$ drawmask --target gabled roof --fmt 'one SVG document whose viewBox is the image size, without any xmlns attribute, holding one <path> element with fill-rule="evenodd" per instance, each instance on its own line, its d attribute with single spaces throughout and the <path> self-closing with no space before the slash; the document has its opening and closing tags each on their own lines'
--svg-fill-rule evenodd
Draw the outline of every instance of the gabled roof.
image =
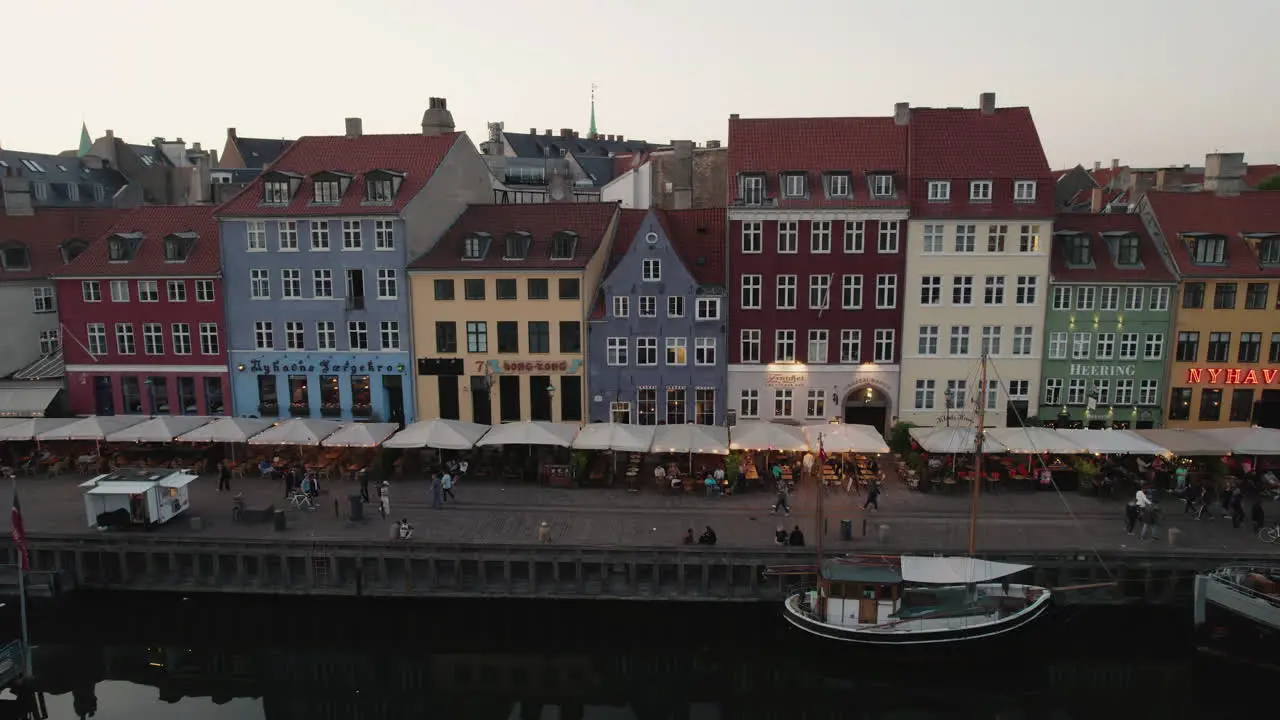
<svg viewBox="0 0 1280 720">
<path fill-rule="evenodd" d="M 0 149 L 0 176 L 11 178 L 20 177 L 25 178 L 31 183 L 46 183 L 46 197 L 42 200 L 35 197 L 33 187 L 31 201 L 35 207 L 112 207 L 112 198 L 126 183 L 125 177 L 113 169 L 93 167 L 94 161 L 87 162 L 73 155 L 52 155 Z M 76 200 L 71 200 L 67 184 L 78 185 Z M 95 200 L 94 185 L 101 185 L 103 189 L 102 200 Z"/>
<path fill-rule="evenodd" d="M 442 270 L 499 269 L 580 269 L 585 267 L 604 241 L 620 205 L 616 202 L 602 203 L 569 203 L 484 205 L 470 205 L 431 250 L 411 263 L 410 269 Z M 577 240 L 572 258 L 563 260 L 550 258 L 554 237 L 563 230 L 576 234 Z M 504 259 L 504 241 L 508 233 L 527 233 L 530 240 L 524 259 Z M 491 241 L 487 251 L 481 259 L 463 259 L 465 240 L 476 234 L 486 234 Z"/>
<path fill-rule="evenodd" d="M 612 154 L 649 150 L 663 146 L 640 140 L 625 140 L 621 142 L 577 137 L 563 137 L 558 134 L 550 135 L 504 132 L 504 137 L 509 147 L 517 157 L 528 158 L 559 157 L 561 152 L 602 157 L 608 157 Z"/>
<path fill-rule="evenodd" d="M 61 277 L 153 276 L 217 276 L 221 273 L 218 229 L 213 206 L 142 206 L 130 211 L 104 232 L 75 260 L 56 274 Z M 109 261 L 109 240 L 116 235 L 127 236 L 139 242 L 132 260 L 121 262 Z M 177 235 L 190 244 L 190 253 L 185 261 L 165 261 L 165 238 Z"/>
<path fill-rule="evenodd" d="M 251 169 L 261 169 L 277 160 L 289 147 L 293 141 L 282 139 L 249 138 L 237 136 L 233 138 L 236 148 L 240 155 L 245 167 Z"/>
<path fill-rule="evenodd" d="M 1220 196 L 1210 192 L 1177 192 L 1149 191 L 1145 197 L 1179 273 L 1185 277 L 1280 277 L 1280 266 L 1261 266 L 1256 250 L 1244 239 L 1247 234 L 1280 233 L 1280 192 L 1248 192 L 1233 196 Z M 1225 263 L 1221 267 L 1192 264 L 1191 249 L 1184 237 L 1196 234 L 1213 234 L 1227 237 Z"/>
<path fill-rule="evenodd" d="M 263 175 L 218 209 L 218 217 L 274 216 L 396 215 L 424 188 L 439 165 L 463 133 L 450 133 L 441 135 L 401 134 L 302 137 L 295 141 Z M 375 170 L 389 170 L 405 174 L 392 203 L 365 203 L 364 175 Z M 313 205 L 313 175 L 327 171 L 344 173 L 354 176 L 338 203 L 330 205 Z M 274 172 L 297 174 L 302 178 L 288 205 L 272 205 L 262 204 L 264 177 Z"/>
<path fill-rule="evenodd" d="M 621 209 L 608 271 L 612 271 L 633 246 L 647 216 L 652 212 L 682 263 L 699 285 L 725 285 L 725 238 L 726 208 L 710 209 L 669 210 Z"/>
<path fill-rule="evenodd" d="M 920 179 L 1049 179 L 1052 175 L 1030 109 L 1026 107 L 1000 107 L 988 115 L 977 109 L 950 109 L 912 108 L 910 120 L 910 152 L 912 177 Z"/>
<path fill-rule="evenodd" d="M 896 125 L 893 117 L 797 118 L 731 118 L 729 124 L 727 174 L 729 178 L 729 202 L 735 201 L 738 191 L 736 178 L 741 173 L 757 172 L 766 174 L 766 195 L 778 199 L 778 207 L 900 207 L 906 205 L 907 127 Z M 865 173 L 883 171 L 899 174 L 899 196 L 893 199 L 873 199 L 869 197 Z M 853 199 L 827 198 L 820 185 L 820 174 L 833 171 L 851 173 L 854 185 Z M 811 197 L 802 199 L 780 197 L 778 175 L 783 172 L 799 172 L 808 175 Z"/>
<path fill-rule="evenodd" d="M 608 157 L 591 156 L 575 154 L 571 157 L 590 177 L 593 187 L 599 188 L 605 185 L 614 178 L 614 160 Z"/>
<path fill-rule="evenodd" d="M 21 243 L 27 247 L 30 269 L 13 271 L 0 269 L 0 281 L 42 278 L 61 273 L 67 266 L 63 252 L 64 244 L 72 240 L 82 241 L 87 248 L 104 232 L 128 212 L 123 210 L 100 208 L 66 209 L 58 208 L 40 208 L 33 215 L 19 216 L 0 214 L 0 244 Z"/>
<path fill-rule="evenodd" d="M 1053 282 L 1071 283 L 1144 282 L 1177 282 L 1163 260 L 1153 240 L 1148 233 L 1139 215 L 1124 213 L 1087 214 L 1077 213 L 1064 213 L 1057 216 L 1054 223 L 1054 237 L 1052 242 L 1051 275 Z M 1063 241 L 1072 232 L 1086 234 L 1090 239 L 1090 252 L 1094 268 L 1070 267 L 1068 263 L 1069 243 Z M 1139 267 L 1116 264 L 1116 249 L 1107 237 L 1117 238 L 1125 234 L 1133 234 L 1139 238 Z"/>
</svg>

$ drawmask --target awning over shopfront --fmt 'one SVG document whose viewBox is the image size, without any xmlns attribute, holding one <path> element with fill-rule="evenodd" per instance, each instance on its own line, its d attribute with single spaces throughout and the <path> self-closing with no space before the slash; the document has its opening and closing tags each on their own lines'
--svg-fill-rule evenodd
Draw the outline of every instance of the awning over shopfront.
<svg viewBox="0 0 1280 720">
<path fill-rule="evenodd" d="M 624 452 L 636 452 L 647 453 L 652 446 L 657 426 L 648 426 L 614 423 L 591 423 L 584 426 L 573 440 L 572 447 L 578 450 L 610 450 Z"/>
<path fill-rule="evenodd" d="M 341 429 L 343 424 L 335 421 L 295 418 L 286 421 L 259 434 L 250 438 L 248 442 L 252 445 L 273 445 L 318 446 L 322 440 Z"/>
<path fill-rule="evenodd" d="M 580 427 L 575 423 L 559 423 L 543 421 L 526 421 L 503 424 L 495 426 L 476 443 L 480 446 L 501 445 L 535 445 L 569 448 Z"/>
<path fill-rule="evenodd" d="M 322 441 L 321 445 L 327 447 L 377 447 L 399 429 L 399 425 L 395 423 L 352 423 L 345 426 Z"/>
<path fill-rule="evenodd" d="M 1182 456 L 1202 456 L 1223 454 L 1228 451 L 1226 443 L 1222 440 L 1210 436 L 1201 431 L 1185 429 L 1143 429 L 1132 431 L 1141 437 L 1168 450 L 1175 455 Z"/>
<path fill-rule="evenodd" d="M 1221 428 L 1197 430 L 1197 432 L 1221 443 L 1226 449 L 1221 452 L 1243 455 L 1280 455 L 1280 430 L 1257 427 L 1237 427 L 1235 428 Z"/>
<path fill-rule="evenodd" d="M 824 423 L 807 426 L 805 432 L 812 450 L 817 452 L 819 448 L 819 435 L 821 435 L 821 447 L 827 453 L 864 453 L 871 454 L 886 453 L 890 451 L 884 439 L 876 428 L 869 425 Z"/>
<path fill-rule="evenodd" d="M 106 436 L 105 441 L 110 442 L 170 442 L 182 434 L 212 422 L 213 418 L 205 416 L 159 416 L 112 433 Z"/>
<path fill-rule="evenodd" d="M 437 418 L 411 424 L 383 443 L 383 447 L 407 449 L 428 447 L 437 449 L 466 450 L 471 449 L 490 429 L 489 425 Z"/>
<path fill-rule="evenodd" d="M 179 436 L 175 439 L 181 442 L 203 443 L 207 442 L 218 443 L 245 443 L 252 437 L 266 430 L 274 425 L 273 421 L 267 419 L 251 418 L 221 418 Z"/>
<path fill-rule="evenodd" d="M 1004 446 L 1007 453 L 1024 454 L 1053 453 L 1058 454 L 1079 454 L 1087 452 L 1085 448 L 1053 430 L 1039 427 L 1003 427 L 986 430 L 988 440 L 992 440 Z"/>
<path fill-rule="evenodd" d="M 34 387 L 26 388 L 4 387 L 0 389 L 0 417 L 43 417 L 48 407 L 60 391 L 57 387 Z"/>
<path fill-rule="evenodd" d="M 806 437 L 803 428 L 797 426 L 757 420 L 744 420 L 729 429 L 730 449 L 737 450 L 773 450 L 785 452 L 802 452 L 810 449 L 810 442 Z"/>
<path fill-rule="evenodd" d="M 144 416 L 89 416 L 41 433 L 36 436 L 39 441 L 105 440 L 107 436 L 124 429 L 138 424 L 148 419 Z"/>
<path fill-rule="evenodd" d="M 973 453 L 976 441 L 976 429 L 966 427 L 937 427 L 931 428 L 915 427 L 910 429 L 910 436 L 928 453 L 956 453 L 960 454 Z M 983 453 L 1005 453 L 1008 449 L 988 433 L 983 442 Z"/>
<path fill-rule="evenodd" d="M 77 421 L 77 418 L 31 418 L 27 419 L 18 419 L 14 422 L 5 421 L 7 424 L 0 426 L 0 441 L 29 441 L 34 439 L 42 433 L 54 429 L 69 425 Z"/>
<path fill-rule="evenodd" d="M 1170 455 L 1168 449 L 1158 445 L 1131 431 L 1123 430 L 1093 429 L 1059 429 L 1055 432 L 1092 453 L 1119 455 Z"/>
<path fill-rule="evenodd" d="M 668 453 L 690 453 L 727 455 L 729 451 L 729 435 L 726 427 L 694 424 L 682 425 L 662 425 L 657 427 L 652 448 L 653 452 Z"/>
</svg>

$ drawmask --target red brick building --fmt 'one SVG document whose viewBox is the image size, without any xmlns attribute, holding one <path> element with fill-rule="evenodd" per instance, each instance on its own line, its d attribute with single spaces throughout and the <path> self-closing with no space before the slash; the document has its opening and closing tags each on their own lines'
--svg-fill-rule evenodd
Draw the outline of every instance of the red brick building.
<svg viewBox="0 0 1280 720">
<path fill-rule="evenodd" d="M 77 414 L 126 414 L 227 415 L 228 373 L 217 223 L 211 206 L 153 206 L 134 209 L 56 274 L 70 410 Z"/>
<path fill-rule="evenodd" d="M 729 408 L 741 419 L 785 419 L 816 423 L 835 416 L 845 421 L 887 427 L 897 393 L 905 239 L 908 215 L 907 126 L 896 117 L 747 119 L 732 115 L 729 121 L 728 196 L 729 212 Z"/>
</svg>

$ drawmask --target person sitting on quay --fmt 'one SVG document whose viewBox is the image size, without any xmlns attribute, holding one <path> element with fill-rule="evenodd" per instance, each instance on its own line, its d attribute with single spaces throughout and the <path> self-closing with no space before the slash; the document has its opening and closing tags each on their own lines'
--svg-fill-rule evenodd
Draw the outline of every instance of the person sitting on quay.
<svg viewBox="0 0 1280 720">
<path fill-rule="evenodd" d="M 707 497 L 712 497 L 720 494 L 720 488 L 713 475 L 709 473 L 704 480 L 704 483 Z"/>
<path fill-rule="evenodd" d="M 801 547 L 805 545 L 804 536 L 799 526 L 797 524 L 791 532 L 788 538 L 788 545 L 794 547 Z"/>
<path fill-rule="evenodd" d="M 402 518 L 398 524 L 399 539 L 406 540 L 412 539 L 414 532 L 414 527 L 406 518 Z"/>
<path fill-rule="evenodd" d="M 547 521 L 542 521 L 538 529 L 538 541 L 541 543 L 548 544 L 552 542 L 552 536 L 550 527 Z"/>
<path fill-rule="evenodd" d="M 708 524 L 698 539 L 698 544 L 712 546 L 716 544 L 717 538 L 715 531 Z"/>
<path fill-rule="evenodd" d="M 685 545 L 691 545 L 695 543 L 694 532 L 692 528 L 688 528 L 681 542 Z"/>
<path fill-rule="evenodd" d="M 788 543 L 789 537 L 788 533 L 782 525 L 776 527 L 775 536 L 775 544 L 780 545 L 785 545 Z"/>
</svg>

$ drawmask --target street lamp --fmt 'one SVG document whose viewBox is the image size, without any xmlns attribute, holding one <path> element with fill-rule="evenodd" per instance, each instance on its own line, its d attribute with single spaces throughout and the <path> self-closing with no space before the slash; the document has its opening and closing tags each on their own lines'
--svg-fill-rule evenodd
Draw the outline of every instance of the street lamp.
<svg viewBox="0 0 1280 720">
<path fill-rule="evenodd" d="M 952 404 L 953 390 L 949 387 L 943 391 L 944 399 L 944 417 L 946 426 L 949 427 L 950 423 L 950 411 Z"/>
</svg>

